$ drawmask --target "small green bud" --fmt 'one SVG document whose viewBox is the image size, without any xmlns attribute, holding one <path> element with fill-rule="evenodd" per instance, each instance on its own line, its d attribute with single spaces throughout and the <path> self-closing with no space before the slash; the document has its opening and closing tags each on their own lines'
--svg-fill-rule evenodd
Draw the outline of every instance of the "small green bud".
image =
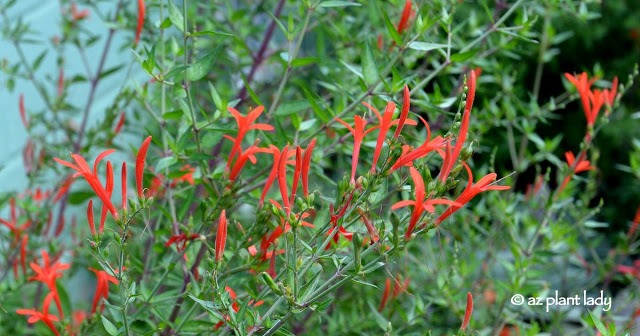
<svg viewBox="0 0 640 336">
<path fill-rule="evenodd" d="M 296 205 L 297 205 L 299 209 L 303 209 L 305 208 L 304 203 L 304 202 L 301 197 L 296 197 Z"/>
<path fill-rule="evenodd" d="M 121 238 L 118 234 L 114 232 L 113 235 L 113 239 L 119 244 L 121 244 L 122 243 Z"/>
<path fill-rule="evenodd" d="M 264 282 L 274 293 L 278 295 L 282 295 L 282 292 L 271 277 L 267 272 L 262 272 L 261 271 L 260 276 Z"/>
</svg>

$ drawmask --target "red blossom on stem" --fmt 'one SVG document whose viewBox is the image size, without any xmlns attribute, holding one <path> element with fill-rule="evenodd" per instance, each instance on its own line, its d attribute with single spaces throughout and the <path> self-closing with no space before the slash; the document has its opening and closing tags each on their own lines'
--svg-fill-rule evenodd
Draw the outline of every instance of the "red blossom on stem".
<svg viewBox="0 0 640 336">
<path fill-rule="evenodd" d="M 64 318 L 64 316 L 58 294 L 56 284 L 56 279 L 62 277 L 63 274 L 58 272 L 68 269 L 71 265 L 57 262 L 52 265 L 49 255 L 46 251 L 42 250 L 41 252 L 44 263 L 42 267 L 35 263 L 30 263 L 30 266 L 36 274 L 35 276 L 29 278 L 29 281 L 42 281 L 54 295 L 54 298 L 61 318 Z"/>
<path fill-rule="evenodd" d="M 186 233 L 180 233 L 182 234 L 172 236 L 165 244 L 165 248 L 175 243 L 176 244 L 176 248 L 178 252 L 181 252 L 185 250 L 187 242 L 195 239 L 199 237 L 199 235 L 194 233 L 189 235 L 184 234 Z M 182 243 L 182 245 L 179 244 Z"/>
<path fill-rule="evenodd" d="M 469 167 L 463 161 L 463 164 L 468 173 L 469 179 L 467 186 L 463 192 L 456 198 L 455 202 L 459 204 L 451 205 L 435 222 L 436 226 L 440 224 L 443 221 L 467 203 L 479 193 L 490 190 L 505 190 L 510 189 L 510 186 L 491 185 L 492 182 L 496 180 L 498 174 L 494 173 L 488 174 L 480 179 L 477 183 L 473 184 L 473 176 Z"/>
<path fill-rule="evenodd" d="M 137 23 L 135 39 L 134 45 L 138 45 L 144 22 L 145 16 L 145 7 L 144 0 L 138 0 L 138 12 Z"/>
<path fill-rule="evenodd" d="M 100 154 L 96 159 L 94 166 L 94 171 L 92 172 L 87 163 L 80 155 L 76 154 L 71 155 L 74 160 L 76 165 L 70 163 L 66 161 L 55 158 L 53 159 L 61 164 L 71 168 L 78 172 L 72 176 L 75 177 L 81 175 L 93 189 L 96 194 L 111 213 L 115 221 L 119 220 L 119 215 L 110 199 L 110 197 L 105 189 L 100 182 L 96 174 L 97 166 L 100 160 L 114 151 L 115 150 L 107 150 Z"/>
<path fill-rule="evenodd" d="M 20 262 L 22 269 L 24 278 L 25 276 L 26 278 L 26 250 L 28 238 L 28 234 L 23 234 L 22 239 L 20 250 Z"/>
<path fill-rule="evenodd" d="M 378 311 L 381 312 L 384 308 L 387 302 L 389 294 L 391 287 L 391 280 L 388 278 L 387 277 L 385 284 L 385 288 L 383 293 L 381 302 L 378 308 Z"/>
<path fill-rule="evenodd" d="M 468 90 L 464 112 L 457 138 L 455 146 L 452 152 L 447 144 L 447 149 L 443 157 L 444 159 L 442 168 L 437 179 L 445 183 L 451 171 L 456 163 L 467 136 L 470 116 L 471 111 L 475 97 L 476 85 L 476 71 L 472 70 L 469 77 L 468 86 Z"/>
<path fill-rule="evenodd" d="M 581 172 L 596 169 L 596 167 L 591 166 L 589 161 L 584 159 L 584 155 L 580 156 L 576 162 L 574 154 L 570 151 L 565 152 L 565 157 L 570 168 L 570 171 L 563 181 L 559 189 L 558 188 L 558 193 L 562 192 L 568 183 L 571 179 L 573 175 Z"/>
<path fill-rule="evenodd" d="M 110 161 L 107 161 L 106 178 L 106 186 L 105 190 L 109 199 L 111 198 L 114 185 L 113 170 L 112 166 Z M 106 218 L 107 210 L 103 202 L 99 229 L 99 233 L 102 234 L 104 230 L 104 225 Z"/>
<path fill-rule="evenodd" d="M 419 117 L 419 118 L 425 126 L 427 130 L 427 136 L 423 144 L 418 147 L 414 149 L 411 149 L 410 146 L 403 146 L 403 150 L 401 155 L 391 167 L 389 171 L 390 173 L 404 166 L 411 166 L 414 160 L 425 157 L 427 155 L 432 151 L 444 146 L 448 139 L 444 139 L 440 136 L 436 136 L 435 138 L 431 139 L 431 134 L 429 126 L 423 118 Z"/>
<path fill-rule="evenodd" d="M 143 197 L 143 187 L 142 182 L 146 156 L 148 148 L 152 138 L 151 135 L 145 139 L 140 148 L 137 155 L 136 160 L 135 172 L 136 176 L 136 184 L 138 197 L 141 198 Z"/>
<path fill-rule="evenodd" d="M 303 193 L 304 197 L 309 197 L 308 182 L 308 177 L 312 155 L 313 150 L 317 139 L 313 138 L 307 147 L 304 151 L 304 155 L 302 161 L 302 181 Z"/>
<path fill-rule="evenodd" d="M 90 230 L 93 236 L 96 236 L 97 233 L 96 232 L 94 219 L 93 210 L 93 205 L 92 200 L 89 200 L 88 206 L 87 209 L 87 217 Z"/>
<path fill-rule="evenodd" d="M 117 285 L 118 285 L 118 281 L 114 276 L 110 275 L 104 270 L 97 270 L 90 267 L 88 269 L 92 271 L 96 274 L 97 278 L 97 284 L 93 302 L 91 314 L 93 314 L 96 312 L 98 304 L 101 298 L 108 299 L 109 293 L 109 281 Z M 104 303 L 100 307 L 101 313 L 104 308 Z"/>
<path fill-rule="evenodd" d="M 50 292 L 44 299 L 42 312 L 32 309 L 20 309 L 16 310 L 17 314 L 25 315 L 29 315 L 28 323 L 32 324 L 38 322 L 36 321 L 41 321 L 46 324 L 49 329 L 57 336 L 60 335 L 53 323 L 59 321 L 58 317 L 54 315 L 51 315 L 48 313 L 49 307 L 55 295 L 55 292 Z"/>
<path fill-rule="evenodd" d="M 57 91 L 57 93 L 59 97 L 63 95 L 64 89 L 64 69 L 62 68 L 60 68 L 59 73 Z"/>
<path fill-rule="evenodd" d="M 20 240 L 22 235 L 30 225 L 30 221 L 26 221 L 26 222 L 19 226 L 17 224 L 17 220 L 15 203 L 15 199 L 11 198 L 9 202 L 10 204 L 10 221 L 0 218 L 0 223 L 4 224 L 12 233 L 14 237 L 14 241 L 12 242 L 12 246 L 15 246 Z"/>
<path fill-rule="evenodd" d="M 121 177 L 121 188 L 122 206 L 123 210 L 127 210 L 127 185 L 128 187 L 127 178 L 127 169 L 126 162 L 122 162 Z"/>
<path fill-rule="evenodd" d="M 415 200 L 408 200 L 400 201 L 394 204 L 391 209 L 394 210 L 408 206 L 413 206 L 413 209 L 409 225 L 405 234 L 405 239 L 408 240 L 411 236 L 413 230 L 424 212 L 425 211 L 432 213 L 436 210 L 433 205 L 442 204 L 451 206 L 460 205 L 458 202 L 442 199 L 429 199 L 425 200 L 426 195 L 423 178 L 415 168 L 410 167 L 410 174 L 414 184 L 414 192 Z"/>
<path fill-rule="evenodd" d="M 243 151 L 240 147 L 238 157 L 235 161 L 231 169 L 229 176 L 229 180 L 234 181 L 246 163 L 247 160 L 251 161 L 254 165 L 257 161 L 255 155 L 255 154 L 261 152 L 265 150 L 260 148 L 255 145 L 253 145 Z"/>
<path fill-rule="evenodd" d="M 81 20 L 89 16 L 90 12 L 90 11 L 86 9 L 81 11 L 78 11 L 75 2 L 72 2 L 71 5 L 71 9 L 72 19 L 75 20 Z"/>
<path fill-rule="evenodd" d="M 400 20 L 398 23 L 397 27 L 396 27 L 399 34 L 401 34 L 405 31 L 408 26 L 408 21 L 411 16 L 413 12 L 412 8 L 412 4 L 411 0 L 406 0 Z"/>
<path fill-rule="evenodd" d="M 264 109 L 264 106 L 259 106 L 248 113 L 247 116 L 243 116 L 235 109 L 228 106 L 228 110 L 236 120 L 238 127 L 238 132 L 235 138 L 229 136 L 225 136 L 233 141 L 233 145 L 227 163 L 227 170 L 231 169 L 231 164 L 235 156 L 241 149 L 241 144 L 244 137 L 248 131 L 253 129 L 269 131 L 274 130 L 273 126 L 266 124 L 253 124 L 257 118 L 261 115 Z"/>
<path fill-rule="evenodd" d="M 354 143 L 352 159 L 352 167 L 351 178 L 350 182 L 355 183 L 355 175 L 358 162 L 359 154 L 361 145 L 364 137 L 370 132 L 380 127 L 381 126 L 376 126 L 369 129 L 365 131 L 365 127 L 367 123 L 366 120 L 358 115 L 354 115 L 354 127 L 352 127 L 347 123 L 340 119 L 336 117 L 333 118 L 346 127 L 352 134 L 354 139 Z"/>
<path fill-rule="evenodd" d="M 277 176 L 279 163 L 280 159 L 280 150 L 275 146 L 270 144 L 268 148 L 261 150 L 266 153 L 271 153 L 273 156 L 273 164 L 269 175 L 267 179 L 260 198 L 259 203 L 260 208 L 263 206 L 265 197 Z M 287 159 L 296 152 L 290 149 L 287 154 Z M 303 173 L 303 189 L 304 187 L 304 175 Z M 286 162 L 289 163 L 289 161 Z"/>
<path fill-rule="evenodd" d="M 29 126 L 26 115 L 24 103 L 24 96 L 21 92 L 19 100 L 19 110 L 22 122 L 26 130 Z"/>
<path fill-rule="evenodd" d="M 357 210 L 361 217 L 368 231 L 371 241 L 371 243 L 376 243 L 379 239 L 379 235 L 377 230 L 374 225 L 370 222 L 363 210 L 359 208 L 357 208 Z"/>
<path fill-rule="evenodd" d="M 404 125 L 407 120 L 408 115 L 410 107 L 410 92 L 407 85 L 404 86 L 403 104 L 397 127 L 395 132 L 393 138 L 396 139 L 398 138 Z"/>
<path fill-rule="evenodd" d="M 462 324 L 460 328 L 460 330 L 465 330 L 467 327 L 471 318 L 471 316 L 473 309 L 473 300 L 472 296 L 470 292 L 468 292 L 467 295 L 467 300 L 464 318 Z"/>
<path fill-rule="evenodd" d="M 225 210 L 222 210 L 218 225 L 216 237 L 215 248 L 215 261 L 218 262 L 222 260 L 226 242 L 227 236 L 227 220 Z"/>
</svg>

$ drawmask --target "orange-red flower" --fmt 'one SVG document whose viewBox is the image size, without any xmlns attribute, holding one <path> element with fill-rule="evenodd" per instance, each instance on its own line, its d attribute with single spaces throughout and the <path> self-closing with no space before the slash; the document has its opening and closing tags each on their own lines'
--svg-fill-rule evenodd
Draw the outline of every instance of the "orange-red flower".
<svg viewBox="0 0 640 336">
<path fill-rule="evenodd" d="M 20 240 L 22 235 L 30 225 L 30 221 L 26 221 L 26 222 L 19 226 L 17 224 L 17 220 L 15 203 L 15 199 L 11 197 L 10 202 L 10 211 L 11 221 L 3 220 L 5 219 L 0 218 L 0 222 L 9 228 L 12 233 L 14 237 L 14 240 L 11 246 L 15 246 Z"/>
<path fill-rule="evenodd" d="M 194 233 L 189 235 L 185 234 L 186 233 L 182 233 L 178 235 L 173 235 L 167 242 L 164 247 L 167 247 L 174 243 L 176 244 L 176 248 L 178 252 L 181 252 L 185 250 L 187 242 L 195 239 L 199 237 L 199 235 Z M 182 243 L 182 245 L 179 244 Z"/>
<path fill-rule="evenodd" d="M 303 197 L 309 197 L 308 182 L 308 175 L 310 167 L 311 157 L 316 141 L 315 137 L 311 141 L 307 147 L 304 151 L 304 155 L 302 161 L 302 175 Z"/>
<path fill-rule="evenodd" d="M 72 175 L 75 177 L 79 175 L 83 176 L 88 183 L 110 212 L 116 222 L 119 218 L 119 215 L 112 202 L 108 193 L 102 185 L 97 175 L 97 165 L 104 157 L 112 153 L 115 150 L 108 150 L 101 153 L 96 159 L 94 163 L 94 171 L 92 172 L 87 163 L 80 155 L 76 154 L 71 155 L 74 160 L 76 165 L 70 163 L 66 161 L 55 158 L 53 159 L 61 164 L 76 170 L 78 173 Z"/>
<path fill-rule="evenodd" d="M 597 77 L 589 79 L 587 73 L 583 71 L 580 75 L 574 76 L 568 73 L 563 74 L 569 81 L 576 86 L 580 95 L 588 126 L 593 126 L 595 122 L 596 116 L 592 114 L 590 99 L 591 86 Z"/>
<path fill-rule="evenodd" d="M 407 85 L 404 86 L 403 104 L 397 127 L 393 138 L 397 139 L 400 134 L 403 127 L 407 119 L 410 107 L 410 92 Z"/>
<path fill-rule="evenodd" d="M 75 20 L 81 20 L 89 16 L 90 12 L 90 11 L 86 9 L 81 11 L 78 11 L 75 2 L 72 2 L 71 5 L 71 9 L 72 19 Z"/>
<path fill-rule="evenodd" d="M 263 257 L 265 261 L 268 257 L 267 248 L 276 242 L 274 241 L 279 238 L 282 234 L 288 232 L 291 228 L 289 221 L 281 217 L 281 224 L 269 235 L 265 235 L 262 239 L 260 246 L 261 251 L 265 254 Z M 313 228 L 316 226 L 303 220 L 310 216 L 306 212 L 302 214 L 301 218 L 299 214 L 295 214 L 296 220 L 300 220 L 301 225 Z M 284 208 L 279 203 L 272 199 L 268 200 L 278 209 Z"/>
<path fill-rule="evenodd" d="M 121 175 L 121 190 L 122 206 L 123 210 L 127 210 L 127 189 L 128 185 L 127 180 L 127 169 L 126 162 L 122 162 Z"/>
<path fill-rule="evenodd" d="M 56 279 L 62 277 L 63 274 L 58 272 L 68 269 L 71 265 L 58 262 L 55 262 L 52 266 L 49 255 L 46 251 L 42 250 L 42 255 L 44 263 L 42 267 L 35 263 L 30 263 L 30 266 L 37 275 L 29 278 L 30 281 L 40 281 L 47 285 L 49 289 L 53 294 L 61 318 L 64 318 L 64 316 L 58 294 L 56 284 Z"/>
<path fill-rule="evenodd" d="M 583 159 L 584 155 L 580 156 L 576 162 L 575 157 L 571 151 L 565 152 L 565 157 L 569 166 L 571 170 L 569 174 L 565 178 L 558 191 L 559 194 L 564 189 L 570 180 L 573 175 L 581 172 L 595 169 L 597 168 L 590 165 L 590 161 Z"/>
<path fill-rule="evenodd" d="M 255 155 L 255 154 L 260 152 L 264 152 L 264 149 L 259 148 L 255 144 L 243 151 L 240 147 L 238 157 L 235 161 L 231 169 L 229 176 L 229 180 L 234 181 L 246 163 L 247 160 L 251 161 L 254 165 L 257 161 Z"/>
<path fill-rule="evenodd" d="M 459 204 L 449 206 L 449 207 L 435 222 L 437 226 L 448 217 L 462 207 L 479 193 L 490 190 L 505 190 L 510 189 L 510 186 L 491 185 L 492 182 L 496 180 L 497 174 L 493 173 L 488 174 L 480 179 L 477 183 L 473 184 L 473 176 L 469 167 L 463 161 L 463 164 L 468 173 L 469 179 L 466 189 L 458 196 L 455 202 Z"/>
<path fill-rule="evenodd" d="M 423 144 L 418 147 L 414 149 L 407 145 L 403 146 L 402 154 L 391 167 L 389 171 L 390 173 L 404 166 L 412 166 L 413 161 L 426 156 L 432 151 L 437 149 L 443 146 L 447 143 L 447 139 L 443 139 L 441 136 L 437 136 L 431 140 L 431 134 L 429 126 L 425 120 L 421 116 L 419 118 L 425 126 L 427 130 L 427 136 Z"/>
<path fill-rule="evenodd" d="M 148 148 L 152 138 L 153 137 L 149 136 L 144 141 L 140 148 L 136 157 L 136 164 L 135 168 L 136 180 L 137 193 L 139 198 L 143 198 L 143 186 L 142 182 L 145 163 L 146 155 Z"/>
<path fill-rule="evenodd" d="M 53 323 L 59 321 L 58 317 L 54 315 L 50 315 L 48 312 L 50 304 L 56 293 L 51 292 L 44 299 L 42 312 L 32 309 L 20 309 L 16 310 L 17 314 L 25 315 L 29 315 L 28 323 L 32 324 L 38 321 L 44 322 L 47 326 L 56 336 L 60 335 Z"/>
<path fill-rule="evenodd" d="M 280 158 L 280 149 L 270 143 L 269 147 L 261 150 L 262 152 L 267 153 L 273 154 L 273 162 L 271 170 L 264 187 L 259 202 L 259 206 L 261 207 L 263 206 L 265 197 L 277 176 Z M 294 154 L 295 154 L 295 150 L 289 150 L 287 154 L 287 159 Z M 303 175 L 303 188 L 304 186 L 304 173 Z M 287 165 L 291 161 L 286 161 Z"/>
<path fill-rule="evenodd" d="M 400 119 L 392 120 L 393 114 L 395 110 L 395 103 L 391 102 L 388 103 L 382 116 L 380 114 L 376 109 L 364 101 L 363 104 L 364 105 L 375 113 L 379 121 L 378 135 L 371 172 L 375 172 L 375 168 L 385 140 L 387 132 L 392 125 L 399 125 L 397 129 L 401 129 L 400 122 L 408 124 L 416 125 L 416 122 L 412 120 L 406 120 L 406 115 L 408 112 L 408 105 L 405 98 L 405 105 L 403 108 Z M 406 114 L 405 112 L 405 106 L 406 108 Z M 405 114 L 403 119 L 403 114 Z"/>
<path fill-rule="evenodd" d="M 400 201 L 394 204 L 391 209 L 393 210 L 408 206 L 413 206 L 413 209 L 409 225 L 405 234 L 405 239 L 409 239 L 415 226 L 420 219 L 424 211 L 432 213 L 436 210 L 433 205 L 442 204 L 452 206 L 461 205 L 457 202 L 444 199 L 429 199 L 425 200 L 426 195 L 423 178 L 415 168 L 410 167 L 410 174 L 414 184 L 414 192 L 415 200 L 406 200 Z"/>
<path fill-rule="evenodd" d="M 385 289 L 384 289 L 381 302 L 378 308 L 378 311 L 381 312 L 384 308 L 387 302 L 391 287 L 391 281 L 388 277 L 385 282 Z"/>
<path fill-rule="evenodd" d="M 467 301 L 464 318 L 462 324 L 460 328 L 460 330 L 465 330 L 467 327 L 470 320 L 473 309 L 473 300 L 472 296 L 470 292 L 468 292 L 467 295 Z"/>
<path fill-rule="evenodd" d="M 20 262 L 22 269 L 24 278 L 25 276 L 26 278 L 26 250 L 28 238 L 28 234 L 23 234 L 22 239 L 20 250 Z"/>
<path fill-rule="evenodd" d="M 236 312 L 238 312 L 240 308 L 240 305 L 236 302 L 237 298 L 237 296 L 233 289 L 228 286 L 225 286 L 225 290 L 230 293 L 229 294 L 229 295 L 232 300 L 232 308 Z M 259 301 L 255 302 L 251 299 L 248 303 L 248 305 L 251 305 L 255 307 L 262 305 L 265 301 Z M 224 323 L 224 321 L 219 321 L 214 327 L 215 330 L 218 330 Z M 228 316 L 224 316 L 227 321 L 229 318 Z"/>
<path fill-rule="evenodd" d="M 97 278 L 97 284 L 93 302 L 92 309 L 91 313 L 94 314 L 96 312 L 98 304 L 101 298 L 108 299 L 109 293 L 109 281 L 117 285 L 118 285 L 118 281 L 114 276 L 110 275 L 104 270 L 97 270 L 90 267 L 88 269 L 92 271 L 96 274 Z M 101 312 L 104 308 L 104 302 L 101 307 Z"/>
<path fill-rule="evenodd" d="M 355 184 L 355 175 L 358 162 L 359 154 L 361 145 L 364 137 L 370 132 L 380 127 L 381 126 L 376 126 L 369 129 L 365 131 L 366 124 L 367 124 L 366 120 L 358 115 L 354 116 L 354 127 L 352 127 L 347 123 L 340 119 L 334 116 L 334 119 L 346 127 L 352 134 L 354 139 L 354 143 L 352 159 L 352 165 L 351 182 Z"/>
<path fill-rule="evenodd" d="M 136 31 L 135 40 L 134 44 L 137 45 L 138 44 L 140 39 L 140 35 L 142 31 L 145 15 L 145 7 L 144 0 L 138 0 L 138 9 L 137 26 Z"/>
<path fill-rule="evenodd" d="M 229 136 L 225 136 L 233 141 L 233 145 L 227 163 L 227 170 L 231 169 L 231 164 L 236 154 L 241 151 L 241 144 L 244 137 L 248 131 L 253 129 L 269 131 L 274 130 L 273 126 L 266 124 L 253 124 L 256 119 L 261 115 L 265 107 L 259 106 L 247 114 L 247 116 L 243 116 L 235 109 L 228 106 L 228 110 L 236 120 L 238 127 L 238 132 L 235 138 Z"/>
<path fill-rule="evenodd" d="M 456 141 L 456 144 L 451 153 L 449 148 L 447 145 L 447 151 L 443 157 L 444 159 L 442 168 L 439 174 L 438 180 L 445 182 L 454 166 L 456 163 L 467 136 L 470 115 L 475 96 L 476 86 L 476 75 L 475 70 L 471 70 L 468 84 L 468 90 L 464 113 Z"/>
<path fill-rule="evenodd" d="M 397 27 L 396 27 L 399 34 L 401 34 L 405 31 L 408 26 L 408 21 L 410 17 L 411 17 L 413 13 L 411 0 L 406 0 L 404 8 L 401 17 L 400 21 L 398 23 Z"/>
<path fill-rule="evenodd" d="M 358 208 L 357 209 L 357 210 L 361 217 L 366 228 L 367 228 L 371 241 L 371 243 L 376 243 L 379 239 L 379 235 L 377 230 L 374 225 L 370 222 L 365 213 L 362 209 Z"/>
<path fill-rule="evenodd" d="M 29 128 L 29 126 L 26 115 L 24 103 L 24 96 L 21 92 L 19 100 L 19 110 L 22 122 L 26 130 L 27 129 Z"/>
<path fill-rule="evenodd" d="M 222 260 L 226 242 L 227 236 L 227 220 L 225 210 L 222 210 L 218 225 L 216 237 L 215 250 L 215 261 L 218 262 Z"/>
</svg>

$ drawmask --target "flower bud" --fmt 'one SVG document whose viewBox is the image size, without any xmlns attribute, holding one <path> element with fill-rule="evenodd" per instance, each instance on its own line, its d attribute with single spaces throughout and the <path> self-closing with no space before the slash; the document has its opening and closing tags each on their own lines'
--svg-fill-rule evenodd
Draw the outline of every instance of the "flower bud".
<svg viewBox="0 0 640 336">
<path fill-rule="evenodd" d="M 354 261 L 355 263 L 354 270 L 356 274 L 360 272 L 362 266 L 361 261 L 361 260 L 362 238 L 358 232 L 354 232 L 352 238 L 353 247 L 354 251 Z"/>
<path fill-rule="evenodd" d="M 121 238 L 118 234 L 114 232 L 113 235 L 113 239 L 119 244 L 121 244 L 122 243 Z"/>
</svg>

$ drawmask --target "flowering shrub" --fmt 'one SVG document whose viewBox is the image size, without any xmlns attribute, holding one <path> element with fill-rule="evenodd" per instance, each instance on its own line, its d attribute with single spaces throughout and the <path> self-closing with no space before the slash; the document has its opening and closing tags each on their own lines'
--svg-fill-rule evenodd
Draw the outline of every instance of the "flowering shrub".
<svg viewBox="0 0 640 336">
<path fill-rule="evenodd" d="M 640 206 L 634 218 L 615 217 L 625 225 L 611 226 L 598 212 L 607 201 L 596 197 L 599 180 L 599 136 L 611 120 L 632 120 L 624 99 L 633 96 L 638 67 L 629 67 L 624 81 L 599 69 L 586 71 L 576 68 L 556 70 L 546 65 L 558 55 L 572 31 L 557 33 L 558 11 L 576 21 L 597 22 L 601 6 L 580 1 L 543 2 L 497 1 L 493 4 L 468 1 L 213 1 L 209 3 L 140 0 L 78 3 L 62 1 L 60 31 L 46 48 L 58 54 L 57 69 L 38 68 L 48 50 L 33 60 L 22 49 L 31 39 L 29 25 L 9 19 L 16 2 L 2 3 L 3 35 L 19 57 L 3 62 L 5 88 L 13 91 L 16 81 L 29 81 L 36 91 L 18 96 L 15 111 L 27 133 L 22 158 L 28 187 L 22 192 L 7 192 L 3 199 L 0 283 L 0 329 L 4 334 L 35 335 L 219 335 L 331 334 L 440 335 L 633 334 L 640 325 L 640 265 L 638 261 Z M 543 125 L 555 123 L 565 117 L 581 135 L 580 145 L 565 145 L 560 135 L 544 136 Z M 121 76 L 117 96 L 104 110 L 96 107 L 99 86 L 109 76 Z M 640 142 L 628 140 L 630 161 L 619 162 L 622 169 L 640 179 Z M 517 76 L 520 59 L 535 55 L 534 87 Z M 77 68 L 65 61 L 68 47 L 79 53 L 84 64 Z M 106 22 L 104 33 L 82 29 L 91 19 Z M 78 106 L 74 92 L 81 86 L 88 89 L 86 102 Z M 86 52 L 101 42 L 103 47 L 95 65 Z M 562 88 L 547 97 L 542 95 L 543 81 Z M 120 38 L 125 57 L 113 45 L 114 35 Z M 118 65 L 107 69 L 107 59 L 117 58 Z"/>
</svg>

